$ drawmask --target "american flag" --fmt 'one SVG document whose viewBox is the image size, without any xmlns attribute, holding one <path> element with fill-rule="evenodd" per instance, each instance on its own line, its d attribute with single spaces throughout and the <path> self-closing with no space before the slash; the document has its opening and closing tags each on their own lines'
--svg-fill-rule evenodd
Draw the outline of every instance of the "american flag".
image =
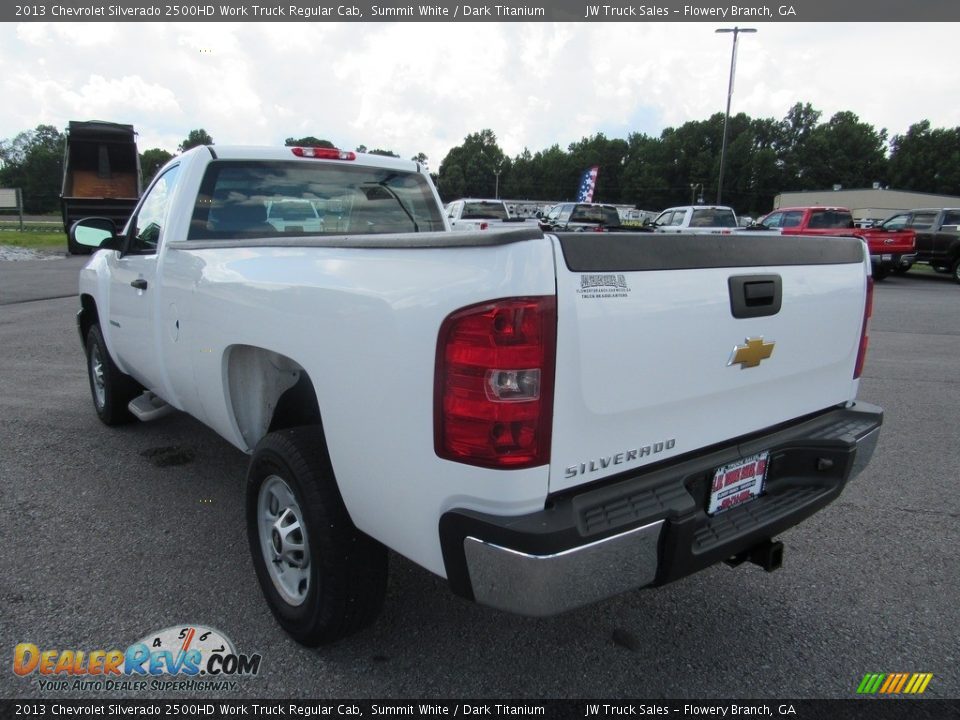
<svg viewBox="0 0 960 720">
<path fill-rule="evenodd" d="M 594 166 L 584 171 L 581 178 L 577 200 L 579 202 L 592 202 L 599 168 L 599 166 Z"/>
</svg>

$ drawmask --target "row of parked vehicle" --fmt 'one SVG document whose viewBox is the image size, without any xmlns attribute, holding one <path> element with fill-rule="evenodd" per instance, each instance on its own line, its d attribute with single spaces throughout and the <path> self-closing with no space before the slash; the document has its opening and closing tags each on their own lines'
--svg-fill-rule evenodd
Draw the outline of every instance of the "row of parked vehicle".
<svg viewBox="0 0 960 720">
<path fill-rule="evenodd" d="M 892 273 L 907 273 L 916 262 L 927 263 L 939 272 L 950 272 L 956 282 L 960 283 L 960 209 L 940 208 L 916 209 L 897 214 L 872 227 L 855 227 L 851 211 L 844 207 L 803 207 L 779 208 L 760 219 L 751 229 L 776 231 L 784 235 L 822 235 L 863 237 L 870 249 L 874 278 L 880 280 Z"/>
<path fill-rule="evenodd" d="M 726 233 L 763 231 L 783 235 L 861 237 L 869 246 L 874 279 L 882 280 L 892 273 L 907 273 L 916 262 L 927 263 L 939 272 L 948 272 L 960 284 L 960 209 L 917 209 L 897 214 L 871 227 L 856 227 L 851 210 L 841 207 L 818 206 L 778 208 L 757 220 L 744 225 L 731 207 L 703 205 L 673 207 L 662 211 L 654 220 L 641 226 L 625 225 L 617 208 L 606 203 L 559 203 L 549 208 L 536 220 L 543 230 L 554 232 L 596 232 L 639 231 L 666 233 Z M 511 218 L 502 201 L 482 200 L 457 200 L 447 205 L 447 215 L 453 229 L 482 229 L 506 222 L 524 222 L 524 218 Z"/>
</svg>

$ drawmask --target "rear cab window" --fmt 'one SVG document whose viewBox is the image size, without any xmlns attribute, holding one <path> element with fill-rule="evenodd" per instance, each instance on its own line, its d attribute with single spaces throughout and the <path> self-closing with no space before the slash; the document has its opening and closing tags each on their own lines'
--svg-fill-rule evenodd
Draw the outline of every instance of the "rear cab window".
<svg viewBox="0 0 960 720">
<path fill-rule="evenodd" d="M 691 216 L 690 227 L 712 227 L 731 228 L 738 227 L 734 213 L 730 209 L 710 208 L 694 209 Z"/>
<path fill-rule="evenodd" d="M 497 220 L 504 220 L 509 218 L 503 203 L 495 202 L 471 201 L 473 202 L 465 202 L 463 212 L 461 216 L 462 219 Z"/>
<path fill-rule="evenodd" d="M 583 205 L 577 205 L 570 217 L 570 222 L 577 223 L 594 223 L 601 224 L 605 226 L 620 226 L 620 221 L 619 214 L 614 206 Z"/>
<path fill-rule="evenodd" d="M 421 174 L 392 169 L 319 162 L 217 160 L 207 167 L 191 220 L 188 240 L 358 234 L 375 234 L 441 231 L 445 229 L 441 214 L 427 180 Z"/>
<path fill-rule="evenodd" d="M 813 211 L 811 214 L 808 227 L 812 229 L 848 229 L 854 227 L 852 215 L 849 211 L 835 210 L 825 210 L 821 211 Z"/>
</svg>

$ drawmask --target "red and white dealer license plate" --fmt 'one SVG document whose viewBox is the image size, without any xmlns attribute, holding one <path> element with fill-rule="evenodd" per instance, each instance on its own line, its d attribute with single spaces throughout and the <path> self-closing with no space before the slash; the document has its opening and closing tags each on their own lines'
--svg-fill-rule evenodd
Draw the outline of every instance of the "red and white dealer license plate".
<svg viewBox="0 0 960 720">
<path fill-rule="evenodd" d="M 769 452 L 765 451 L 739 461 L 722 466 L 715 471 L 709 499 L 707 512 L 711 515 L 727 510 L 753 500 L 762 493 L 768 464 Z"/>
</svg>

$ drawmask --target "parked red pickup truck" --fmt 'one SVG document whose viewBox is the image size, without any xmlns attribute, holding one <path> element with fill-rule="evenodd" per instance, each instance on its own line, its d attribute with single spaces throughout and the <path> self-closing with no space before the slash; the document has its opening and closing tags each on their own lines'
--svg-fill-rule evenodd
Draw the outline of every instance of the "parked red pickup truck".
<svg viewBox="0 0 960 720">
<path fill-rule="evenodd" d="M 838 207 L 815 206 L 782 208 L 776 209 L 759 220 L 754 228 L 775 230 L 784 235 L 809 235 L 854 236 L 863 238 L 868 245 L 875 280 L 882 280 L 893 271 L 909 269 L 916 258 L 916 233 L 910 229 L 866 228 L 855 228 L 850 209 Z"/>
</svg>

